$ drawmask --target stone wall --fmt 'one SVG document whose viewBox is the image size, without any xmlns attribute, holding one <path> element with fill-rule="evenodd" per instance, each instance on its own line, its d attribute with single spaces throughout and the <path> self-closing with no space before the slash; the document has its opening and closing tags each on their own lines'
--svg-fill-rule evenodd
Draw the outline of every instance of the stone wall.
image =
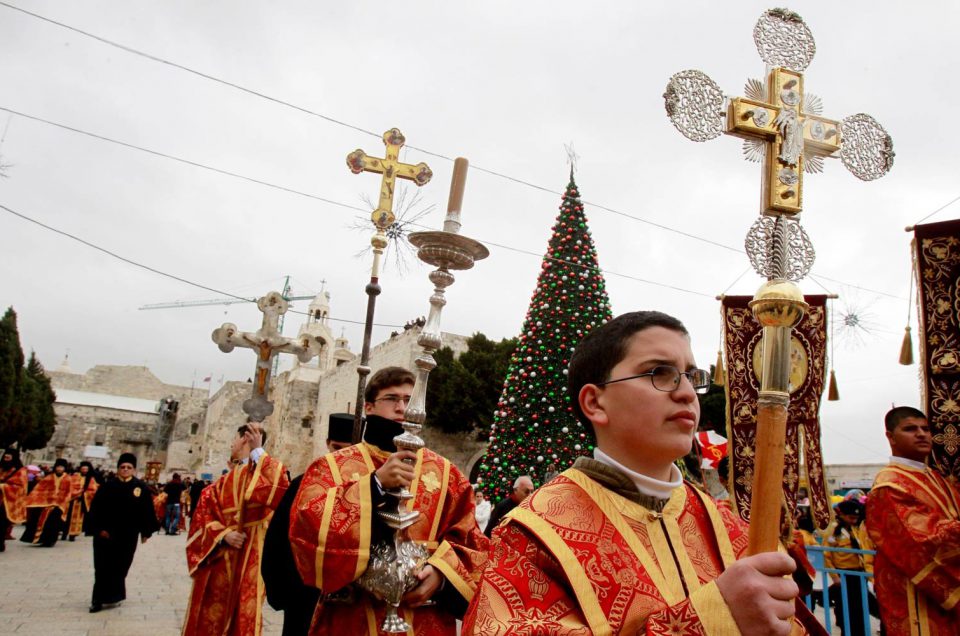
<svg viewBox="0 0 960 636">
<path fill-rule="evenodd" d="M 82 461 L 85 445 L 106 447 L 109 452 L 106 459 L 95 459 L 92 463 L 113 468 L 120 453 L 128 451 L 137 454 L 140 470 L 151 460 L 165 461 L 166 449 L 156 447 L 160 419 L 158 413 L 145 413 L 101 406 L 77 405 L 58 402 L 54 406 L 58 422 L 52 437 L 46 448 L 28 452 L 25 456 L 31 462 L 51 462 L 58 457 L 63 457 L 72 463 Z M 104 395 L 106 404 L 110 402 L 108 395 L 156 401 L 169 397 L 179 402 L 176 424 L 171 437 L 176 438 L 178 431 L 202 420 L 206 407 L 207 390 L 163 383 L 144 366 L 97 365 L 85 373 L 48 371 L 54 389 L 64 389 Z"/>
<path fill-rule="evenodd" d="M 285 372 L 276 379 L 273 385 L 272 398 L 275 403 L 275 410 L 265 423 L 270 435 L 266 447 L 269 453 L 281 459 L 293 477 L 302 474 L 314 457 L 314 435 L 316 419 L 315 411 L 319 384 L 300 380 L 289 380 L 289 372 Z"/>
<path fill-rule="evenodd" d="M 60 456 L 74 465 L 85 459 L 84 450 L 87 445 L 104 447 L 109 450 L 107 457 L 102 459 L 91 459 L 93 465 L 113 469 L 121 452 L 133 452 L 138 458 L 138 467 L 142 470 L 147 460 L 153 457 L 153 445 L 159 419 L 157 414 L 135 412 L 99 407 L 56 403 L 55 408 L 57 423 L 53 436 L 45 448 L 26 452 L 24 458 L 27 463 L 51 463 Z"/>
</svg>

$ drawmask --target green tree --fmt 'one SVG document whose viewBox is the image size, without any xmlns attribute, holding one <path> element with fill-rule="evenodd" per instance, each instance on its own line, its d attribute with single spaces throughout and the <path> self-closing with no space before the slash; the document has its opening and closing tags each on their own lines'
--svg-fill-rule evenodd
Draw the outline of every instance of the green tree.
<svg viewBox="0 0 960 636">
<path fill-rule="evenodd" d="M 0 321 L 0 445 L 5 446 L 19 440 L 22 435 L 21 398 L 23 379 L 24 357 L 20 342 L 16 314 L 13 308 L 9 307 Z"/>
<path fill-rule="evenodd" d="M 571 398 L 566 391 L 566 371 L 570 356 L 584 335 L 611 318 L 611 309 L 578 189 L 572 171 L 542 264 L 536 287 L 494 413 L 488 452 L 482 460 L 478 477 L 484 491 L 496 502 L 508 494 L 516 477 L 527 473 L 539 484 L 548 462 L 554 461 L 563 470 L 577 457 L 592 452 L 595 441 L 573 414 Z"/>
<path fill-rule="evenodd" d="M 506 340 L 496 343 L 481 333 L 475 333 L 467 342 L 468 349 L 456 359 L 450 347 L 445 347 L 433 354 L 438 366 L 430 374 L 427 393 L 427 424 L 450 433 L 489 429 L 493 411 L 499 395 L 502 375 L 509 363 L 509 358 L 515 346 L 515 340 Z"/>
<path fill-rule="evenodd" d="M 46 446 L 53 434 L 56 424 L 56 418 L 54 407 L 56 396 L 49 377 L 33 351 L 31 355 L 24 374 L 24 398 L 25 412 L 22 435 L 19 441 L 21 448 L 25 450 L 42 448 Z"/>
</svg>

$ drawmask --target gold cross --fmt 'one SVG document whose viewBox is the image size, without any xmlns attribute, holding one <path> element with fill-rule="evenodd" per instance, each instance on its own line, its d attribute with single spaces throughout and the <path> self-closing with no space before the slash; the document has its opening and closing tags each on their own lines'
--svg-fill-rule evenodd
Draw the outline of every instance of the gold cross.
<svg viewBox="0 0 960 636">
<path fill-rule="evenodd" d="M 439 480 L 435 474 L 431 472 L 429 472 L 421 477 L 421 482 L 424 486 L 428 492 L 432 493 L 437 491 L 441 485 Z"/>
<path fill-rule="evenodd" d="M 814 155 L 829 156 L 838 151 L 841 144 L 839 122 L 803 112 L 804 98 L 802 73 L 781 67 L 771 69 L 766 85 L 768 94 L 766 101 L 740 97 L 732 99 L 728 112 L 727 133 L 744 139 L 759 138 L 766 146 L 761 207 L 763 214 L 792 216 L 802 212 L 802 188 L 805 151 Z"/>
<path fill-rule="evenodd" d="M 382 232 L 394 222 L 395 216 L 392 209 L 395 184 L 397 178 L 408 179 L 421 186 L 429 182 L 432 177 L 432 172 L 428 165 L 422 162 L 415 165 L 402 163 L 398 161 L 399 151 L 405 143 L 405 138 L 398 128 L 393 128 L 382 134 L 386 150 L 384 158 L 369 157 L 361 148 L 351 152 L 347 157 L 347 165 L 354 174 L 359 174 L 365 171 L 382 174 L 381 188 L 378 208 L 372 214 L 372 221 Z"/>
</svg>

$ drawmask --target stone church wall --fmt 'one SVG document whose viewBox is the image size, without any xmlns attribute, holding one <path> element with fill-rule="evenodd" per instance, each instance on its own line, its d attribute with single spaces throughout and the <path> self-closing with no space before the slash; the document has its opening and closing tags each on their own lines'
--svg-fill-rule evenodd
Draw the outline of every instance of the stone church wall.
<svg viewBox="0 0 960 636">
<path fill-rule="evenodd" d="M 54 407 L 58 422 L 52 437 L 46 448 L 30 452 L 26 457 L 31 461 L 47 462 L 62 457 L 75 464 L 84 459 L 83 453 L 86 446 L 103 446 L 110 450 L 106 459 L 93 459 L 92 463 L 112 469 L 121 452 L 134 452 L 138 458 L 138 467 L 142 470 L 148 460 L 166 460 L 165 449 L 155 448 L 160 420 L 157 413 L 145 413 L 101 406 L 67 404 L 57 402 Z M 97 365 L 85 373 L 48 371 L 53 388 L 157 401 L 170 396 L 179 402 L 177 422 L 173 432 L 174 438 L 178 428 L 201 421 L 206 407 L 207 390 L 163 383 L 144 366 Z"/>
</svg>

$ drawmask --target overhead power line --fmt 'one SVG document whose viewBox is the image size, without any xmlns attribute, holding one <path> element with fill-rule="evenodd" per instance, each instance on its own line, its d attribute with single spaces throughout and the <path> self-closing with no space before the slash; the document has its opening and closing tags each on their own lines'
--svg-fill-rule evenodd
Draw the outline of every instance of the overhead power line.
<svg viewBox="0 0 960 636">
<path fill-rule="evenodd" d="M 379 139 L 382 134 L 293 103 L 209 74 L 195 69 L 111 40 L 10 4 L 0 1 L 0 5 L 124 51 L 234 89 L 337 125 L 351 129 Z M 584 199 L 584 203 L 600 210 L 727 250 L 742 253 L 741 249 L 701 236 Z M 470 166 L 475 170 L 547 193 L 562 196 L 563 192 L 475 164 Z M 452 162 L 454 158 L 446 154 L 433 151 L 406 143 L 406 147 L 424 154 Z"/>
<path fill-rule="evenodd" d="M 34 224 L 47 230 L 68 238 L 123 262 L 150 272 L 191 286 L 245 302 L 256 303 L 256 300 L 241 296 L 186 279 L 182 277 L 166 272 L 133 260 L 70 233 L 46 224 L 14 210 L 4 205 L 0 204 L 1 209 L 21 219 Z M 328 320 L 364 325 L 364 321 L 329 317 Z M 375 323 L 374 326 L 398 328 L 403 325 Z M 308 315 L 310 313 L 290 310 L 293 314 Z"/>
<path fill-rule="evenodd" d="M 376 132 L 293 103 L 249 88 L 126 45 L 35 13 L 0 0 L 0 5 L 132 54 L 194 75 L 268 101 L 377 138 L 382 136 Z M 646 219 L 585 199 L 584 203 L 594 208 L 642 223 L 695 240 L 738 253 L 745 253 L 741 249 L 704 237 Z M 476 170 L 554 195 L 562 195 L 562 192 L 474 164 L 472 167 Z M 449 161 L 454 161 L 451 156 L 408 144 L 407 147 L 425 154 Z M 921 223 L 960 199 L 959 194 L 955 199 L 921 219 Z M 848 286 L 895 298 L 901 297 L 855 285 Z M 337 202 L 331 202 L 335 205 L 353 207 Z M 271 184 L 265 184 L 271 187 L 285 188 Z M 207 168 L 218 172 L 217 168 Z"/>
<path fill-rule="evenodd" d="M 53 121 L 0 105 L 0 110 L 34 121 L 131 149 L 141 151 L 149 154 L 236 178 L 282 191 L 337 206 L 365 213 L 367 209 L 260 179 L 144 147 Z M 707 297 L 714 295 L 687 289 L 672 285 L 608 270 L 597 270 L 615 276 L 696 295 Z M 522 248 L 518 248 L 490 241 L 480 240 L 485 244 L 516 252 L 541 257 L 538 253 Z M 885 292 L 847 283 L 821 275 L 825 279 L 866 291 L 893 298 L 902 299 L 901 297 Z M 414 223 L 410 225 L 432 229 Z"/>
</svg>

